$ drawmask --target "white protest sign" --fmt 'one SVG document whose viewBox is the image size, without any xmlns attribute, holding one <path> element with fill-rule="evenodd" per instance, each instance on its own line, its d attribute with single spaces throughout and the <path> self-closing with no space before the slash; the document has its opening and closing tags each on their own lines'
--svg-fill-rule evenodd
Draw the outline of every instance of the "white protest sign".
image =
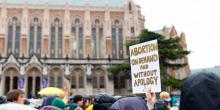
<svg viewBox="0 0 220 110">
<path fill-rule="evenodd" d="M 146 93 L 150 87 L 152 92 L 161 92 L 161 86 L 160 71 L 159 62 L 158 47 L 157 40 L 153 40 L 151 41 L 135 45 L 129 47 L 130 53 L 131 72 L 132 78 L 132 87 L 133 93 Z"/>
</svg>

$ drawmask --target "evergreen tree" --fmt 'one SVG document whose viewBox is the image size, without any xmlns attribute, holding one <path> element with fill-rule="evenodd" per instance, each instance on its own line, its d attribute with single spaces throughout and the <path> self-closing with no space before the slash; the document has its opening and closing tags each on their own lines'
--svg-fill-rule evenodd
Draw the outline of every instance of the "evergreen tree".
<svg viewBox="0 0 220 110">
<path fill-rule="evenodd" d="M 158 43 L 159 54 L 160 66 L 160 70 L 162 83 L 162 87 L 167 87 L 169 86 L 173 88 L 174 89 L 178 89 L 181 87 L 183 80 L 176 79 L 172 77 L 167 73 L 166 72 L 167 68 L 170 68 L 177 69 L 185 66 L 189 64 L 185 63 L 182 63 L 184 64 L 178 63 L 170 63 L 170 61 L 175 61 L 175 60 L 183 58 L 190 53 L 189 51 L 185 51 L 181 46 L 179 42 L 180 42 L 180 38 L 179 37 L 171 38 L 165 38 L 165 36 L 158 34 L 154 32 L 149 31 L 146 29 L 145 28 L 139 36 L 139 39 L 135 42 L 137 43 L 132 43 L 135 44 L 145 42 L 157 39 Z M 129 60 L 125 62 L 127 63 L 121 65 L 110 68 L 111 73 L 115 74 L 116 73 L 123 71 L 123 72 L 127 72 L 130 77 L 130 67 Z"/>
</svg>

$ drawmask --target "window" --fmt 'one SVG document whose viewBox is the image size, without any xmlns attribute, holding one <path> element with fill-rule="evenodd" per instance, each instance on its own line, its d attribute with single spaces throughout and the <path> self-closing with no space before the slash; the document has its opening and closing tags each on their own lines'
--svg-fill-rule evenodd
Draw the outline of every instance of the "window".
<svg viewBox="0 0 220 110">
<path fill-rule="evenodd" d="M 52 76 L 50 76 L 49 81 L 49 85 L 52 87 L 56 86 L 55 85 L 55 78 Z"/>
<path fill-rule="evenodd" d="M 79 88 L 84 88 L 84 80 L 83 76 L 79 76 Z"/>
<path fill-rule="evenodd" d="M 32 56 L 34 52 L 34 27 L 32 25 L 30 28 L 30 36 L 29 40 L 30 38 L 29 45 L 29 56 Z"/>
<path fill-rule="evenodd" d="M 114 77 L 114 88 L 117 89 L 119 88 L 118 81 L 118 77 Z"/>
<path fill-rule="evenodd" d="M 104 47 L 104 43 L 102 42 L 104 42 L 103 33 L 103 28 L 99 28 L 99 48 L 100 46 L 99 52 L 100 58 L 104 58 L 104 52 L 102 48 Z"/>
<path fill-rule="evenodd" d="M 72 76 L 71 83 L 71 88 L 74 88 L 75 90 L 76 86 L 76 77 L 74 76 Z"/>
<path fill-rule="evenodd" d="M 83 58 L 83 28 L 81 26 L 79 29 L 79 58 Z"/>
<path fill-rule="evenodd" d="M 119 28 L 119 36 L 118 34 L 119 40 L 119 58 L 123 58 L 123 29 L 121 28 Z"/>
<path fill-rule="evenodd" d="M 15 39 L 16 37 L 15 42 L 15 56 L 18 57 L 19 57 L 20 49 L 20 26 L 16 26 L 16 35 Z"/>
<path fill-rule="evenodd" d="M 97 46 L 96 43 L 97 45 L 96 40 L 96 36 L 97 32 L 96 34 L 96 28 L 92 28 L 92 56 L 94 59 L 97 55 L 96 56 L 97 52 Z"/>
<path fill-rule="evenodd" d="M 93 76 L 92 80 L 93 86 L 93 88 L 98 88 L 98 83 L 97 76 Z"/>
<path fill-rule="evenodd" d="M 98 58 L 96 57 L 101 58 L 105 57 L 104 56 L 104 50 L 102 49 L 104 45 L 104 41 L 102 40 L 104 40 L 103 36 L 104 38 L 103 33 L 103 28 L 102 24 L 99 19 L 95 19 L 94 23 L 92 25 L 92 47 L 93 51 L 92 52 L 92 57 L 94 58 Z"/>
<path fill-rule="evenodd" d="M 62 83 L 63 85 L 62 80 L 63 80 L 62 76 L 58 76 L 57 79 L 57 86 L 58 88 L 62 88 L 63 87 Z"/>
<path fill-rule="evenodd" d="M 8 56 L 11 52 L 12 54 L 12 50 L 13 36 L 13 26 L 9 26 L 8 29 L 8 46 L 7 44 L 8 51 L 7 49 Z"/>
<path fill-rule="evenodd" d="M 100 78 L 100 88 L 105 88 L 105 78 L 106 77 L 102 76 Z"/>
<path fill-rule="evenodd" d="M 20 36 L 21 33 L 20 24 L 17 17 L 14 17 L 10 19 L 8 25 L 8 43 L 7 47 L 8 45 L 7 53 L 8 55 L 12 53 L 15 53 L 15 57 L 19 57 L 20 49 L 20 38 L 21 34 Z M 13 48 L 13 44 L 15 44 L 14 46 Z"/>
<path fill-rule="evenodd" d="M 41 48 L 42 32 L 42 28 L 40 22 L 40 20 L 36 17 L 34 17 L 31 23 L 30 29 L 29 40 L 29 56 L 33 56 L 31 55 L 36 54 L 39 58 L 41 55 Z M 36 42 L 35 40 L 36 38 Z"/>
<path fill-rule="evenodd" d="M 131 33 L 134 33 L 134 27 L 131 27 Z"/>
<path fill-rule="evenodd" d="M 51 57 L 53 58 L 57 57 L 55 58 L 59 57 L 59 58 L 63 57 L 62 52 L 63 54 L 62 50 L 63 52 L 62 44 L 63 46 L 63 31 L 62 24 L 59 18 L 55 18 L 51 25 L 51 42 L 50 46 L 51 48 L 50 52 L 51 50 L 50 54 L 51 52 Z"/>
<path fill-rule="evenodd" d="M 18 77 L 14 76 L 13 79 L 13 89 L 18 89 Z"/>
<path fill-rule="evenodd" d="M 120 88 L 125 88 L 125 81 L 126 81 L 124 76 L 121 76 L 120 79 Z"/>
<path fill-rule="evenodd" d="M 117 19 L 113 21 L 112 30 L 112 57 L 115 58 L 123 58 L 123 46 L 124 48 L 123 39 L 123 27 L 121 22 Z"/>
<path fill-rule="evenodd" d="M 38 57 L 41 57 L 41 49 L 42 45 L 41 47 L 42 39 L 42 29 L 40 25 L 37 29 L 37 51 L 36 52 Z"/>
<path fill-rule="evenodd" d="M 130 3 L 129 1 L 129 11 L 132 11 L 131 1 Z"/>
<path fill-rule="evenodd" d="M 58 57 L 61 58 L 62 58 L 62 52 L 63 54 L 62 50 L 63 38 L 63 31 L 62 27 L 59 27 L 58 32 Z"/>
<path fill-rule="evenodd" d="M 50 43 L 51 47 L 50 45 L 51 48 L 51 57 L 54 58 L 55 58 L 55 27 L 52 27 L 51 30 L 51 40 L 50 38 L 51 44 Z"/>
<path fill-rule="evenodd" d="M 73 40 L 75 42 L 71 42 L 74 43 L 74 47 L 72 51 L 72 53 L 73 55 L 71 56 L 76 57 L 82 58 L 84 57 L 83 50 L 84 47 L 83 46 L 84 41 L 83 28 L 83 24 L 80 20 L 80 18 L 76 18 L 73 22 L 72 26 L 72 30 Z"/>
</svg>

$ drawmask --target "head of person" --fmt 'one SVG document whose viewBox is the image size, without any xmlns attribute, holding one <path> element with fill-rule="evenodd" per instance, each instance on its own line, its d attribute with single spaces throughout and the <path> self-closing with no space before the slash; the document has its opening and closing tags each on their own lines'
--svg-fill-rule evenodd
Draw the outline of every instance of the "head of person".
<svg viewBox="0 0 220 110">
<path fill-rule="evenodd" d="M 83 97 L 80 95 L 76 95 L 75 97 L 74 95 L 73 102 L 74 103 L 75 103 L 81 107 L 83 106 Z"/>
<path fill-rule="evenodd" d="M 167 101 L 170 100 L 170 94 L 168 92 L 164 91 L 162 92 L 161 92 L 159 96 L 160 96 L 160 99 L 164 101 L 167 100 Z"/>
<path fill-rule="evenodd" d="M 116 101 L 108 110 L 148 110 L 147 104 L 145 100 L 143 98 L 135 97 L 124 97 L 126 98 L 122 98 Z"/>
<path fill-rule="evenodd" d="M 220 102 L 220 78 L 213 73 L 203 72 L 201 73 L 193 74 L 185 81 L 181 90 L 181 91 L 180 110 L 220 110 L 220 103 L 217 102 Z"/>
<path fill-rule="evenodd" d="M 25 95 L 23 91 L 21 90 L 11 90 L 13 91 L 9 91 L 6 96 L 8 102 L 12 102 L 22 104 L 24 104 L 25 100 Z"/>
<path fill-rule="evenodd" d="M 64 110 L 66 107 L 66 105 L 62 99 L 57 97 L 56 99 L 55 97 L 55 99 L 52 103 L 51 105 L 55 107 L 60 108 L 62 110 Z"/>
<path fill-rule="evenodd" d="M 112 95 L 105 93 L 101 93 L 99 94 L 98 94 L 95 96 L 93 110 L 109 110 L 109 109 L 114 102 L 116 102 L 116 100 Z"/>
</svg>

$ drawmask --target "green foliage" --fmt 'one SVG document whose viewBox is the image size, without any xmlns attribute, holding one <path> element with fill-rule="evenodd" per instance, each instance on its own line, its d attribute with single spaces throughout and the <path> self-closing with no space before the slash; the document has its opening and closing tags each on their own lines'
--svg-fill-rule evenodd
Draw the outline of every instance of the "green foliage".
<svg viewBox="0 0 220 110">
<path fill-rule="evenodd" d="M 148 41 L 157 39 L 158 43 L 159 55 L 160 65 L 160 69 L 162 82 L 162 86 L 167 87 L 167 86 L 171 86 L 172 88 L 179 89 L 181 86 L 183 82 L 183 80 L 179 80 L 174 78 L 170 76 L 166 73 L 166 69 L 170 67 L 176 69 L 183 67 L 189 64 L 185 63 L 182 63 L 184 64 L 178 63 L 172 63 L 169 61 L 175 61 L 175 60 L 183 58 L 191 52 L 187 51 L 183 50 L 183 49 L 179 43 L 180 42 L 180 38 L 179 37 L 171 38 L 165 38 L 165 36 L 149 31 L 146 29 L 142 31 L 142 32 L 139 36 L 139 41 L 135 41 L 129 44 L 129 45 L 133 45 L 139 43 L 146 42 Z M 110 72 L 115 74 L 116 73 L 123 71 L 130 71 L 130 65 L 127 61 L 126 63 L 118 66 L 112 67 L 110 70 Z"/>
</svg>

